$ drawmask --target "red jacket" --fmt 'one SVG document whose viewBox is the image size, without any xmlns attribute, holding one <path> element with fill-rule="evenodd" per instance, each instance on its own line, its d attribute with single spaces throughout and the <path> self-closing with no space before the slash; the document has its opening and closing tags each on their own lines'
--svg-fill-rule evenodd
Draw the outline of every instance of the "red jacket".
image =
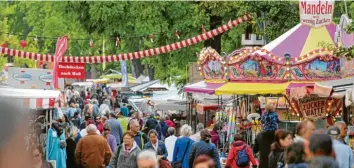
<svg viewBox="0 0 354 168">
<path fill-rule="evenodd" d="M 175 123 L 174 125 L 173 121 L 169 120 L 166 120 L 165 123 L 169 126 L 167 127 L 171 127 L 176 128 Z"/>
<path fill-rule="evenodd" d="M 231 146 L 228 156 L 227 161 L 225 167 L 239 168 L 241 168 L 236 165 L 237 153 L 238 151 L 242 150 L 245 145 L 246 145 L 246 151 L 249 157 L 249 159 L 252 164 L 253 165 L 257 165 L 257 163 L 252 152 L 251 148 L 246 144 L 242 141 L 235 141 Z M 243 168 L 248 168 L 249 166 L 250 165 L 246 166 Z"/>
</svg>

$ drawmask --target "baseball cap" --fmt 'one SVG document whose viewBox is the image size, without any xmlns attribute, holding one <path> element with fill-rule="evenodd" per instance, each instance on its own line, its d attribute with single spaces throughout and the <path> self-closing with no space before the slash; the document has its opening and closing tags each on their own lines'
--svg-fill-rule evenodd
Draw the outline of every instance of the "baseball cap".
<svg viewBox="0 0 354 168">
<path fill-rule="evenodd" d="M 212 137 L 212 136 L 209 131 L 208 129 L 204 129 L 201 131 L 200 132 L 201 139 L 206 139 L 208 137 Z"/>
<path fill-rule="evenodd" d="M 339 128 L 335 126 L 332 126 L 327 129 L 327 134 L 330 135 L 334 135 L 335 136 L 340 134 L 340 132 Z"/>
</svg>

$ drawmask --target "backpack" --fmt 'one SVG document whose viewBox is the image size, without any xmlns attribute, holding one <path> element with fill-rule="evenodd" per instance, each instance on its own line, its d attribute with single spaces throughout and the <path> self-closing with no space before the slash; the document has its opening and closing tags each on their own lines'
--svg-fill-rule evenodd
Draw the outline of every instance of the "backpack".
<svg viewBox="0 0 354 168">
<path fill-rule="evenodd" d="M 239 151 L 237 151 L 237 156 L 236 165 L 239 167 L 243 167 L 248 165 L 249 163 L 249 157 L 246 150 L 246 145 L 244 145 L 244 147 Z"/>
</svg>

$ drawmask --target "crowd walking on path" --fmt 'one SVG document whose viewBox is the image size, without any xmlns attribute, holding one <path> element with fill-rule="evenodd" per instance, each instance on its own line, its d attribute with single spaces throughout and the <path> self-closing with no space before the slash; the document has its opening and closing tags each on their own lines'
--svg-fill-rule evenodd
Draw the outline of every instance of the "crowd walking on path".
<svg viewBox="0 0 354 168">
<path fill-rule="evenodd" d="M 255 136 L 254 144 L 248 144 L 243 134 L 237 133 L 233 136 L 233 140 L 227 147 L 222 149 L 221 141 L 225 141 L 219 131 L 223 125 L 215 121 L 215 117 L 208 123 L 211 129 L 206 129 L 202 123 L 197 124 L 195 132 L 188 124 L 180 126 L 168 115 L 162 116 L 158 114 L 145 114 L 145 118 L 138 112 L 131 110 L 125 105 L 115 109 L 108 99 L 103 100 L 101 105 L 94 97 L 93 100 L 87 99 L 83 110 L 73 99 L 70 107 L 52 126 L 48 131 L 46 151 L 38 146 L 32 149 L 34 168 L 43 168 L 52 167 L 50 161 L 54 160 L 57 168 L 171 168 L 250 168 L 317 168 L 321 167 L 342 168 L 351 168 L 353 164 L 353 151 L 347 144 L 346 139 L 348 127 L 345 122 L 338 122 L 324 131 L 318 132 L 312 120 L 304 119 L 296 125 L 294 132 L 277 128 L 279 120 L 273 105 L 267 104 L 263 116 L 259 119 L 264 130 Z M 226 156 L 219 151 L 227 149 Z"/>
</svg>

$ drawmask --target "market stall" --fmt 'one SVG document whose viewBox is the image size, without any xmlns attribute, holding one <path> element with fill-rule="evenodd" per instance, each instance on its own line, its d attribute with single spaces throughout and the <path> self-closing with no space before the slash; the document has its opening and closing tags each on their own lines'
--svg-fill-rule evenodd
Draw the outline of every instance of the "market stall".
<svg viewBox="0 0 354 168">
<path fill-rule="evenodd" d="M 331 80 L 339 80 L 345 77 L 352 77 L 354 74 L 353 66 L 354 62 L 343 59 L 334 55 L 334 51 L 342 39 L 349 45 L 348 38 L 338 38 L 336 42 L 337 25 L 332 22 L 332 16 L 320 16 L 327 18 L 326 22 L 310 24 L 304 22 L 307 14 L 300 7 L 300 17 L 302 22 L 263 47 L 243 48 L 236 50 L 227 56 L 222 56 L 213 49 L 209 47 L 204 49 L 200 52 L 198 61 L 200 73 L 205 80 L 185 87 L 184 91 L 190 93 L 190 99 L 193 99 L 193 94 L 211 94 L 219 96 L 230 95 L 234 96 L 233 101 L 233 109 L 228 111 L 229 120 L 229 127 L 233 127 L 238 124 L 230 124 L 234 122 L 241 124 L 246 116 L 260 109 L 259 102 L 262 96 L 267 102 L 270 97 L 275 97 L 275 103 L 279 116 L 286 116 L 282 119 L 289 121 L 295 121 L 307 117 L 328 123 L 334 123 L 328 120 L 334 116 L 341 115 L 343 101 L 332 97 L 343 89 L 341 85 L 336 86 L 318 87 L 313 83 Z M 279 115 L 279 111 L 285 111 L 286 115 Z M 226 109 L 222 104 L 220 109 Z M 330 85 L 330 83 L 323 83 L 323 85 Z M 312 108 L 307 108 L 310 104 Z M 311 19 L 316 18 L 311 16 Z"/>
<path fill-rule="evenodd" d="M 32 144 L 40 144 L 45 150 L 46 139 L 47 135 L 47 131 L 51 126 L 51 124 L 54 120 L 62 117 L 62 115 L 58 109 L 65 104 L 65 97 L 60 91 L 54 90 L 28 89 L 20 89 L 8 87 L 0 87 L 0 97 L 6 102 L 17 105 L 21 109 L 19 109 L 29 120 L 29 133 L 26 138 L 28 147 Z"/>
</svg>

